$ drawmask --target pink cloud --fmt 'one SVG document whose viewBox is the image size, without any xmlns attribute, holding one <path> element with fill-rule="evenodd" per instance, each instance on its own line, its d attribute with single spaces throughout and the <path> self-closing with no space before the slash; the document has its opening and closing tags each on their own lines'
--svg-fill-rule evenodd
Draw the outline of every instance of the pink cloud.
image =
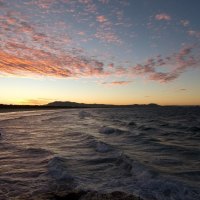
<svg viewBox="0 0 200 200">
<path fill-rule="evenodd" d="M 181 25 L 183 25 L 185 27 L 189 25 L 190 21 L 189 23 L 189 20 L 182 20 L 180 21 Z"/>
<path fill-rule="evenodd" d="M 114 69 L 114 64 L 112 63 L 111 62 L 108 66 L 109 69 Z"/>
<path fill-rule="evenodd" d="M 105 64 L 101 60 L 88 57 L 83 49 L 72 48 L 64 49 L 65 44 L 70 45 L 71 39 L 66 35 L 53 36 L 43 32 L 37 25 L 29 23 L 24 16 L 17 13 L 8 13 L 4 16 L 1 16 L 0 24 L 3 37 L 2 44 L 2 49 L 0 49 L 0 72 L 5 75 L 28 76 L 33 74 L 38 76 L 47 76 L 68 78 L 69 77 L 88 77 L 97 76 L 95 77 L 116 76 L 121 77 L 133 75 L 134 76 L 141 76 L 147 79 L 162 82 L 169 82 L 174 80 L 187 70 L 195 67 L 199 62 L 194 55 L 192 56 L 193 47 L 182 48 L 178 53 L 163 58 L 161 55 L 156 57 L 147 59 L 144 63 L 140 63 L 132 67 L 127 67 L 123 66 L 117 67 L 111 61 L 111 65 Z M 101 24 L 95 35 L 96 38 L 109 43 L 111 42 L 116 44 L 121 42 L 117 35 L 112 30 L 112 24 L 107 21 Z M 106 83 L 109 85 L 120 85 L 127 84 L 130 82 L 119 81 L 115 81 L 111 83 Z M 172 66 L 172 70 L 170 69 L 166 72 L 162 72 L 161 68 L 166 66 Z M 27 40 L 23 40 L 20 38 L 28 38 Z M 189 33 L 192 35 L 195 33 L 191 32 Z"/>
<path fill-rule="evenodd" d="M 34 5 L 40 8 L 41 9 L 45 9 L 46 10 L 50 8 L 55 2 L 54 0 L 33 0 L 25 3 L 28 5 Z"/>
<path fill-rule="evenodd" d="M 40 76 L 44 76 L 61 77 L 65 78 L 69 77 L 104 76 L 108 74 L 104 69 L 104 65 L 102 62 L 92 59 L 80 57 L 78 55 L 75 57 L 69 54 L 60 55 L 56 55 L 40 50 L 33 49 L 13 44 L 8 44 L 16 51 L 18 51 L 17 54 L 20 54 L 20 57 L 7 52 L 0 51 L 0 70 L 1 74 L 7 75 L 11 74 L 13 75 L 28 76 L 33 75 Z M 21 55 L 20 53 L 21 50 L 30 52 L 26 55 Z"/>
<path fill-rule="evenodd" d="M 79 0 L 79 2 L 84 4 L 88 4 L 92 2 L 91 0 Z"/>
<path fill-rule="evenodd" d="M 165 13 L 162 13 L 155 15 L 155 19 L 161 21 L 159 20 L 163 20 L 167 21 L 171 20 L 171 16 Z"/>
<path fill-rule="evenodd" d="M 179 74 L 173 72 L 171 73 L 153 72 L 155 73 L 153 73 L 149 75 L 149 79 L 154 81 L 158 81 L 162 83 L 164 83 L 172 81 L 176 79 L 177 77 L 178 79 Z"/>
<path fill-rule="evenodd" d="M 92 0 L 81 0 L 77 1 L 61 0 L 60 1 L 67 4 L 67 10 L 60 10 L 54 10 L 52 5 L 58 3 L 53 0 L 38 0 L 36 1 L 29 1 L 23 4 L 31 4 L 40 8 L 39 12 L 43 13 L 42 18 L 46 18 L 45 14 L 51 11 L 56 13 L 65 12 L 72 15 L 80 23 L 84 22 L 84 25 L 88 25 L 92 29 L 94 34 L 87 38 L 85 32 L 78 30 L 71 31 L 73 26 L 61 20 L 49 26 L 51 24 L 41 24 L 36 22 L 28 16 L 23 16 L 21 13 L 5 10 L 0 17 L 0 25 L 1 29 L 0 34 L 1 39 L 0 56 L 0 73 L 5 75 L 27 76 L 31 75 L 42 76 L 60 77 L 64 78 L 73 77 L 77 78 L 82 77 L 119 77 L 126 78 L 131 76 L 136 77 L 140 77 L 159 82 L 169 82 L 175 80 L 186 71 L 196 67 L 199 62 L 198 55 L 193 53 L 194 47 L 190 47 L 184 48 L 175 54 L 167 56 L 161 56 L 153 57 L 130 67 L 131 63 L 120 63 L 114 62 L 115 58 L 103 56 L 102 60 L 81 49 L 81 45 L 76 45 L 78 41 L 73 40 L 73 36 L 85 39 L 86 43 L 90 40 L 97 39 L 105 45 L 119 45 L 123 44 L 118 32 L 115 28 L 116 24 L 121 25 L 124 21 L 124 13 L 119 9 L 113 9 L 108 17 L 116 13 L 116 23 L 108 19 L 99 12 L 97 4 Z M 155 20 L 171 20 L 171 16 L 162 13 L 155 16 Z M 104 82 L 104 84 L 117 85 L 122 85 L 127 84 L 131 81 L 114 81 L 112 82 Z M 188 35 L 196 37 L 200 37 L 199 31 L 189 30 Z M 102 3 L 107 4 L 108 0 L 100 0 Z M 81 11 L 76 13 L 77 4 Z M 186 20 L 181 23 L 187 25 L 188 22 Z M 124 27 L 129 23 L 125 23 Z"/>
<path fill-rule="evenodd" d="M 108 4 L 109 2 L 109 0 L 99 0 L 99 2 L 101 2 L 103 4 Z"/>
<path fill-rule="evenodd" d="M 85 35 L 85 32 L 81 31 L 77 33 L 79 34 L 77 35 L 83 35 L 81 36 Z"/>
<path fill-rule="evenodd" d="M 17 13 L 8 13 L 1 17 L 0 23 L 2 35 L 2 40 L 0 50 L 0 73 L 4 75 L 29 76 L 35 75 L 38 76 L 44 76 L 61 77 L 65 78 L 70 77 L 97 76 L 105 76 L 109 73 L 104 70 L 104 63 L 97 59 L 91 58 L 85 55 L 84 51 L 74 47 L 69 49 L 65 49 L 66 45 L 71 45 L 71 40 L 66 34 L 57 36 L 49 35 L 48 33 L 40 32 L 38 26 L 34 24 L 29 23 L 24 17 Z"/>
<path fill-rule="evenodd" d="M 190 30 L 188 32 L 189 35 L 197 38 L 200 38 L 200 31 Z"/>
<path fill-rule="evenodd" d="M 61 14 L 66 15 L 66 11 L 73 19 L 73 20 L 79 23 L 83 23 L 84 26 L 88 26 L 88 29 L 92 28 L 95 32 L 89 39 L 83 38 L 77 42 L 88 42 L 95 38 L 106 43 L 119 43 L 119 36 L 115 28 L 115 24 L 126 27 L 125 26 L 129 24 L 126 22 L 124 17 L 122 8 L 116 10 L 114 7 L 110 9 L 111 15 L 116 14 L 116 19 L 113 24 L 113 20 L 109 20 L 105 15 L 103 15 L 99 5 L 99 2 L 105 5 L 112 3 L 110 0 L 96 0 L 98 1 L 90 0 L 76 0 L 78 1 L 64 0 L 57 1 L 53 0 L 32 0 L 24 3 L 24 5 L 33 6 L 33 5 L 39 7 L 42 14 L 47 15 L 51 13 Z M 78 35 L 84 35 L 82 30 L 74 34 Z M 73 23 L 72 27 L 68 27 L 66 31 L 73 30 Z M 63 7 L 57 6 L 61 1 L 64 5 Z M 122 4 L 121 0 L 119 3 Z M 98 22 L 98 24 L 95 23 Z M 109 12 L 108 15 L 109 17 Z"/>
<path fill-rule="evenodd" d="M 170 56 L 164 57 L 166 58 L 161 58 L 161 55 L 156 58 L 151 58 L 147 60 L 144 64 L 138 64 L 130 69 L 132 74 L 135 75 L 139 76 L 143 76 L 150 80 L 157 81 L 164 83 L 172 81 L 178 78 L 181 74 L 190 69 L 193 68 L 197 67 L 200 63 L 200 59 L 198 59 L 191 55 L 194 47 L 186 47 L 182 49 L 177 53 Z M 168 65 L 166 66 L 172 66 L 172 70 L 169 67 L 168 72 L 162 72 L 158 70 L 161 67 Z"/>
<path fill-rule="evenodd" d="M 96 38 L 108 43 L 113 43 L 117 44 L 121 43 L 121 40 L 119 38 L 114 32 L 106 31 L 99 29 L 101 30 L 98 30 L 94 36 L 96 37 Z"/>
<path fill-rule="evenodd" d="M 99 23 L 102 23 L 107 21 L 107 18 L 103 15 L 99 16 L 97 16 L 96 19 Z"/>
</svg>

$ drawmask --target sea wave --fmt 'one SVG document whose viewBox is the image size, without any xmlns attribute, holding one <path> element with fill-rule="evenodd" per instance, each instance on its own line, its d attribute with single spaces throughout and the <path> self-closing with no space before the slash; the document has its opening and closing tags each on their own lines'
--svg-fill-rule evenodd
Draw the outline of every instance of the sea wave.
<svg viewBox="0 0 200 200">
<path fill-rule="evenodd" d="M 74 177 L 68 172 L 67 171 L 67 165 L 66 161 L 67 161 L 66 159 L 58 156 L 56 156 L 52 158 L 48 163 L 48 175 L 49 175 L 55 179 L 56 180 L 60 181 L 64 181 L 68 184 L 72 184 L 70 183 L 74 182 Z"/>
<path fill-rule="evenodd" d="M 13 113 L 7 113 L 0 116 L 0 159 L 1 163 L 0 184 L 0 199 L 56 199 L 68 197 L 73 197 L 74 193 L 81 193 L 80 198 L 97 199 L 115 197 L 111 194 L 115 191 L 120 191 L 124 194 L 117 193 L 124 198 L 129 194 L 135 194 L 146 200 L 156 199 L 157 200 L 200 200 L 200 188 L 198 184 L 200 179 L 199 164 L 199 156 L 200 152 L 199 143 L 200 136 L 199 127 L 200 127 L 199 108 L 173 107 L 160 107 L 162 108 L 106 109 L 74 109 L 55 111 L 35 111 L 28 113 L 23 112 Z"/>
<path fill-rule="evenodd" d="M 104 126 L 100 128 L 99 131 L 100 133 L 108 135 L 110 134 L 114 134 L 119 135 L 124 133 L 126 132 L 120 129 L 110 127 Z"/>
</svg>

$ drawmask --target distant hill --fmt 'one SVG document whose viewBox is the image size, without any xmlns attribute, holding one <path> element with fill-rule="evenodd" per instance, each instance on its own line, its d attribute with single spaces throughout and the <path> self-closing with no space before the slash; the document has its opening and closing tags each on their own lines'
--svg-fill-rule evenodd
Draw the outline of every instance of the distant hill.
<svg viewBox="0 0 200 200">
<path fill-rule="evenodd" d="M 67 102 L 61 101 L 57 101 L 49 103 L 46 105 L 44 106 L 55 107 L 75 107 L 82 108 L 103 107 L 140 107 L 142 106 L 155 107 L 160 105 L 152 103 L 150 104 L 140 104 L 124 105 L 118 105 L 102 104 L 89 104 L 81 103 L 66 101 Z"/>
<path fill-rule="evenodd" d="M 77 107 L 84 106 L 87 104 L 73 102 L 65 101 L 67 102 L 59 101 L 54 101 L 56 102 L 51 102 L 47 104 L 46 105 L 46 106 L 61 107 L 75 107 L 73 106 Z"/>
<path fill-rule="evenodd" d="M 56 102 L 52 102 L 45 105 L 45 106 L 54 107 L 68 107 L 83 108 L 98 107 L 113 107 L 114 105 L 98 104 L 89 104 L 81 103 L 66 101 L 65 102 L 61 101 L 54 101 Z"/>
<path fill-rule="evenodd" d="M 56 102 L 52 102 L 45 105 L 12 105 L 0 104 L 0 109 L 1 113 L 4 109 L 5 111 L 12 110 L 26 110 L 45 109 L 59 109 L 64 108 L 62 109 L 69 108 L 120 108 L 126 108 L 145 107 L 158 107 L 159 105 L 153 103 L 149 104 L 141 104 L 123 105 L 119 105 L 101 104 L 89 104 L 81 103 L 66 101 L 54 101 Z"/>
</svg>

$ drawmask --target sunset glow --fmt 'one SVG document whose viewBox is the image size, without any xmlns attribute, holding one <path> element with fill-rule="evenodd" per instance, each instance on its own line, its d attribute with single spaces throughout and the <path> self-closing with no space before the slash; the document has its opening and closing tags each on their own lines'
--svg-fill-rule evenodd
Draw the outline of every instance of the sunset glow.
<svg viewBox="0 0 200 200">
<path fill-rule="evenodd" d="M 163 105 L 200 105 L 200 99 L 200 31 L 199 12 L 200 4 L 199 0 L 171 0 L 167 1 L 153 0 L 59 0 L 0 0 L 0 103 L 7 104 L 26 104 L 35 105 L 44 104 L 56 100 L 89 103 L 122 104 L 140 104 L 157 103 Z"/>
</svg>

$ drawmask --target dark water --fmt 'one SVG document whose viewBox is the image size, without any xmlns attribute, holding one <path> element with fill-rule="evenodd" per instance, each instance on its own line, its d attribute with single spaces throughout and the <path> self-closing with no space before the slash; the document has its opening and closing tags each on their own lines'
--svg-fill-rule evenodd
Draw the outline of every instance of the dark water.
<svg viewBox="0 0 200 200">
<path fill-rule="evenodd" d="M 196 107 L 159 107 L 157 108 L 107 109 L 79 109 L 44 111 L 32 111 L 0 114 L 0 130 L 1 134 L 0 143 L 0 199 L 37 199 L 41 196 L 51 193 L 61 193 L 75 189 L 94 190 L 101 192 L 122 191 L 138 195 L 146 199 L 169 200 L 200 200 L 200 194 L 200 108 Z"/>
</svg>

